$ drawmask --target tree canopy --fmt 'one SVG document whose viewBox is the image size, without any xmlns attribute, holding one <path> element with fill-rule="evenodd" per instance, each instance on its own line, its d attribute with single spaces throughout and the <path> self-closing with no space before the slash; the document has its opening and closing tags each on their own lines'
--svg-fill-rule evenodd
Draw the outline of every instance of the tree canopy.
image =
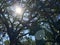
<svg viewBox="0 0 60 45">
<path fill-rule="evenodd" d="M 59 45 L 60 41 L 60 2 L 59 4 L 60 1 L 58 0 L 0 0 L 0 36 L 2 33 L 2 35 L 0 38 L 4 39 L 2 37 L 4 37 L 6 33 L 8 36 L 10 41 L 6 41 L 6 44 L 8 45 L 9 42 L 10 44 L 11 45 L 35 45 L 35 44 L 34 40 L 33 42 L 31 38 L 30 40 L 32 34 L 32 36 L 36 36 L 35 37 L 36 45 L 46 45 L 45 41 L 46 42 L 52 42 L 52 45 L 55 45 L 55 43 L 59 43 L 56 45 Z M 22 44 L 24 43 L 26 42 L 26 43 L 27 44 Z M 24 42 L 23 39 L 24 40 L 26 41 Z M 23 41 L 23 43 L 21 42 Z M 30 36 L 27 36 L 28 35 Z"/>
</svg>

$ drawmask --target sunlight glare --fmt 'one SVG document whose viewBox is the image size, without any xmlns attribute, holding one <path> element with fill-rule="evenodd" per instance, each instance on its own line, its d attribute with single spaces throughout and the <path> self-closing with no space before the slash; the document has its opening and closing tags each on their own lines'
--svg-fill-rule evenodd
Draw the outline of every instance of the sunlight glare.
<svg viewBox="0 0 60 45">
<path fill-rule="evenodd" d="M 16 6 L 15 9 L 15 13 L 20 14 L 21 14 L 23 9 L 20 7 Z"/>
</svg>

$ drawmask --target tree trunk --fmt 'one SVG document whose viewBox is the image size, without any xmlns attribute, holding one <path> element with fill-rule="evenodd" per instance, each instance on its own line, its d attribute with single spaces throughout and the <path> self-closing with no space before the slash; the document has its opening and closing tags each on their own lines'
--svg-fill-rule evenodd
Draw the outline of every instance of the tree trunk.
<svg viewBox="0 0 60 45">
<path fill-rule="evenodd" d="M 12 31 L 12 28 L 9 28 L 7 33 L 8 33 L 10 40 L 10 45 L 17 45 L 18 41 L 19 42 L 16 37 L 16 33 Z M 17 34 L 17 36 L 18 36 L 18 35 Z"/>
<path fill-rule="evenodd" d="M 16 45 L 17 42 L 14 40 L 17 40 L 13 38 L 15 37 L 10 37 L 10 45 Z"/>
<path fill-rule="evenodd" d="M 10 36 L 10 45 L 18 45 L 19 42 L 19 45 L 22 45 L 16 37 L 14 33 L 13 35 Z"/>
</svg>

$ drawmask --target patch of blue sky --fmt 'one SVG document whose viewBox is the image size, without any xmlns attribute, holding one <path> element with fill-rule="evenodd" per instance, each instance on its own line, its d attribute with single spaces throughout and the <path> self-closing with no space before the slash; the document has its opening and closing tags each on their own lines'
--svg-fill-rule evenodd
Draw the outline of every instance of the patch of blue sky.
<svg viewBox="0 0 60 45">
<path fill-rule="evenodd" d="M 35 36 L 30 35 L 30 37 L 34 42 L 35 40 Z"/>
<path fill-rule="evenodd" d="M 8 37 L 7 32 L 3 38 L 3 41 L 9 40 L 9 35 Z"/>
<path fill-rule="evenodd" d="M 23 32 L 24 34 L 29 33 L 29 29 L 25 30 Z"/>
</svg>

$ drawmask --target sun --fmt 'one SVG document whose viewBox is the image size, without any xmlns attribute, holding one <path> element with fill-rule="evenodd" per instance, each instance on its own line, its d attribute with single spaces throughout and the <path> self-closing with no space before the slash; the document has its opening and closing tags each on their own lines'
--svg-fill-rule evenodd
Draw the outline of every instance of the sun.
<svg viewBox="0 0 60 45">
<path fill-rule="evenodd" d="M 20 14 L 21 14 L 23 9 L 21 7 L 17 6 L 15 8 L 15 13 Z"/>
<path fill-rule="evenodd" d="M 10 12 L 8 13 L 12 15 L 15 17 L 22 18 L 22 16 L 23 16 L 26 9 L 26 7 L 22 7 L 20 4 L 14 4 L 12 5 L 6 9 Z"/>
</svg>

